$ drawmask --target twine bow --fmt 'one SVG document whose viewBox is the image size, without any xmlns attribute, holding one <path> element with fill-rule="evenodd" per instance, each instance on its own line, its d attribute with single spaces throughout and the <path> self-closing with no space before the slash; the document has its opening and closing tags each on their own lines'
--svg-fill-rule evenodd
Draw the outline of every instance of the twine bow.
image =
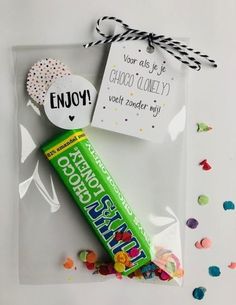
<svg viewBox="0 0 236 305">
<path fill-rule="evenodd" d="M 97 20 L 96 31 L 105 38 L 97 41 L 84 44 L 85 49 L 86 48 L 98 45 L 103 44 L 122 41 L 139 40 L 145 40 L 148 42 L 149 50 L 147 51 L 151 52 L 155 49 L 154 45 L 156 45 L 163 49 L 177 59 L 177 60 L 191 68 L 198 71 L 201 69 L 201 65 L 203 64 L 202 59 L 206 61 L 209 65 L 215 68 L 217 67 L 216 62 L 207 55 L 193 49 L 184 44 L 169 37 L 165 37 L 164 35 L 158 35 L 151 33 L 130 28 L 128 24 L 124 23 L 122 20 L 114 17 L 105 16 Z M 101 31 L 100 26 L 104 20 L 111 20 L 122 25 L 124 29 L 124 32 L 119 34 L 111 35 L 106 34 Z M 199 60 L 194 57 L 198 56 Z M 196 55 L 191 56 L 191 53 Z"/>
</svg>

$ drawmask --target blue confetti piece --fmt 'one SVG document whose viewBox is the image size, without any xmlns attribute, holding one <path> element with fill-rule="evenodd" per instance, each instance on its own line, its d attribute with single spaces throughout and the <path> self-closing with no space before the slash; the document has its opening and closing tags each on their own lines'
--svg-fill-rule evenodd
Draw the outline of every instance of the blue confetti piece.
<svg viewBox="0 0 236 305">
<path fill-rule="evenodd" d="M 235 208 L 235 204 L 231 201 L 225 201 L 223 204 L 224 211 L 225 210 L 234 210 Z"/>
<path fill-rule="evenodd" d="M 213 277 L 217 277 L 220 276 L 221 272 L 219 267 L 217 266 L 210 266 L 208 269 L 209 275 Z"/>
<path fill-rule="evenodd" d="M 203 299 L 206 291 L 206 288 L 202 287 L 199 287 L 194 289 L 192 294 L 195 299 L 199 300 Z"/>
</svg>

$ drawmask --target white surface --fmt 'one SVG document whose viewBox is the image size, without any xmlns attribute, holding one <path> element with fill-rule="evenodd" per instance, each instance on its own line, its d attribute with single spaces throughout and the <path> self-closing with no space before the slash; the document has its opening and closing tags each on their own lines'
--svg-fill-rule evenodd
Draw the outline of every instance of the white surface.
<svg viewBox="0 0 236 305">
<path fill-rule="evenodd" d="M 0 0 L 0 41 L 1 51 L 0 62 L 1 72 L 0 76 L 1 96 L 0 134 L 2 139 L 1 160 L 1 192 L 0 221 L 1 225 L 0 242 L 0 304 L 6 305 L 10 304 L 27 305 L 45 304 L 49 305 L 94 303 L 99 304 L 138 304 L 184 305 L 197 303 L 191 296 L 192 289 L 196 286 L 205 286 L 208 290 L 202 304 L 219 305 L 224 303 L 228 305 L 235 304 L 234 295 L 236 271 L 227 269 L 227 264 L 232 260 L 236 260 L 235 233 L 236 226 L 235 213 L 225 213 L 222 208 L 222 201 L 229 199 L 236 200 L 235 182 L 236 148 L 234 122 L 235 110 L 235 93 L 234 88 L 236 63 L 235 59 L 236 39 L 233 35 L 236 24 L 236 4 L 234 0 L 200 0 L 196 2 L 187 0 L 145 1 L 132 0 L 108 1 L 49 0 L 34 1 Z M 106 14 L 118 16 L 135 27 L 148 30 L 173 36 L 191 37 L 192 45 L 206 52 L 216 59 L 219 65 L 217 70 L 204 70 L 200 72 L 190 72 L 189 88 L 188 139 L 189 154 L 187 159 L 188 173 L 187 216 L 196 216 L 200 222 L 199 228 L 194 231 L 186 230 L 186 272 L 184 288 L 164 287 L 141 284 L 125 285 L 118 281 L 102 284 L 92 284 L 49 286 L 19 286 L 17 276 L 17 235 L 14 229 L 17 220 L 16 195 L 13 190 L 17 187 L 15 175 L 15 152 L 16 142 L 13 81 L 10 46 L 22 44 L 40 44 L 69 43 L 94 40 L 93 21 Z M 197 251 L 193 246 L 195 240 L 206 235 L 213 239 L 213 248 L 208 251 Z M 203 134 L 194 133 L 196 121 L 208 121 L 214 128 L 211 133 Z M 209 264 L 218 264 L 222 270 L 222 276 L 216 279 L 208 277 L 207 270 Z M 202 172 L 196 164 L 206 156 L 214 167 L 211 172 Z M 196 199 L 201 192 L 210 195 L 211 203 L 205 207 L 197 206 Z"/>
</svg>

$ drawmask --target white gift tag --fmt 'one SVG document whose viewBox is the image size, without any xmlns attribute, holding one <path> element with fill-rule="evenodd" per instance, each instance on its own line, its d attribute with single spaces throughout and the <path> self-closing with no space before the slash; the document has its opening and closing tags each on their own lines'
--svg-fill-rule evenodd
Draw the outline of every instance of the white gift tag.
<svg viewBox="0 0 236 305">
<path fill-rule="evenodd" d="M 61 128 L 66 129 L 73 129 L 82 128 L 87 126 L 91 123 L 92 115 L 97 95 L 96 89 L 89 81 L 82 77 L 77 75 L 70 75 L 60 78 L 56 79 L 49 88 L 46 94 L 45 99 L 44 106 L 45 112 L 49 120 L 55 125 Z"/>
<path fill-rule="evenodd" d="M 92 126 L 101 128 L 153 141 L 158 141 L 165 136 L 169 125 L 180 104 L 183 105 L 185 80 L 184 73 L 185 70 L 181 64 L 167 53 L 156 46 L 154 52 L 148 54 L 147 47 L 147 41 L 135 41 L 115 42 L 111 46 L 96 105 L 92 122 Z"/>
</svg>

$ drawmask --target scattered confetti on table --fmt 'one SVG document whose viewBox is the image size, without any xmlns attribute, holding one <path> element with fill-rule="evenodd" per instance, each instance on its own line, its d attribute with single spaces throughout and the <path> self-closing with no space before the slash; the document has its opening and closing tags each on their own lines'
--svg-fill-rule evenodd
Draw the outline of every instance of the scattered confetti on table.
<svg viewBox="0 0 236 305">
<path fill-rule="evenodd" d="M 74 267 L 74 263 L 73 259 L 72 259 L 69 257 L 68 256 L 63 264 L 64 268 L 67 269 L 72 269 Z"/>
<path fill-rule="evenodd" d="M 226 201 L 223 203 L 223 207 L 225 211 L 228 210 L 234 210 L 235 208 L 235 204 L 231 201 Z"/>
<path fill-rule="evenodd" d="M 196 242 L 195 243 L 195 247 L 198 249 L 203 249 L 203 248 L 200 242 L 198 241 Z"/>
<path fill-rule="evenodd" d="M 202 160 L 199 164 L 201 167 L 202 165 L 202 169 L 205 171 L 208 171 L 212 169 L 211 165 L 208 163 L 207 159 Z"/>
<path fill-rule="evenodd" d="M 221 275 L 221 272 L 219 267 L 217 266 L 210 266 L 208 269 L 209 275 L 213 277 L 217 277 Z"/>
<path fill-rule="evenodd" d="M 192 294 L 194 298 L 198 300 L 202 300 L 204 297 L 207 290 L 205 289 L 207 288 L 202 287 L 198 287 L 194 289 Z"/>
<path fill-rule="evenodd" d="M 190 228 L 193 229 L 197 228 L 197 227 L 199 223 L 195 218 L 190 218 L 186 221 L 186 225 Z"/>
<path fill-rule="evenodd" d="M 198 249 L 206 249 L 211 247 L 212 243 L 212 242 L 209 238 L 205 237 L 206 238 L 202 238 L 201 241 L 199 241 L 195 242 L 195 247 Z"/>
<path fill-rule="evenodd" d="M 206 132 L 212 130 L 212 127 L 208 126 L 206 123 L 197 123 L 197 132 Z"/>
<path fill-rule="evenodd" d="M 205 195 L 200 195 L 198 198 L 198 204 L 202 206 L 207 205 L 209 202 L 209 197 Z"/>
<path fill-rule="evenodd" d="M 212 241 L 208 238 L 206 237 L 201 240 L 201 244 L 204 249 L 210 248 L 212 245 Z"/>
</svg>

